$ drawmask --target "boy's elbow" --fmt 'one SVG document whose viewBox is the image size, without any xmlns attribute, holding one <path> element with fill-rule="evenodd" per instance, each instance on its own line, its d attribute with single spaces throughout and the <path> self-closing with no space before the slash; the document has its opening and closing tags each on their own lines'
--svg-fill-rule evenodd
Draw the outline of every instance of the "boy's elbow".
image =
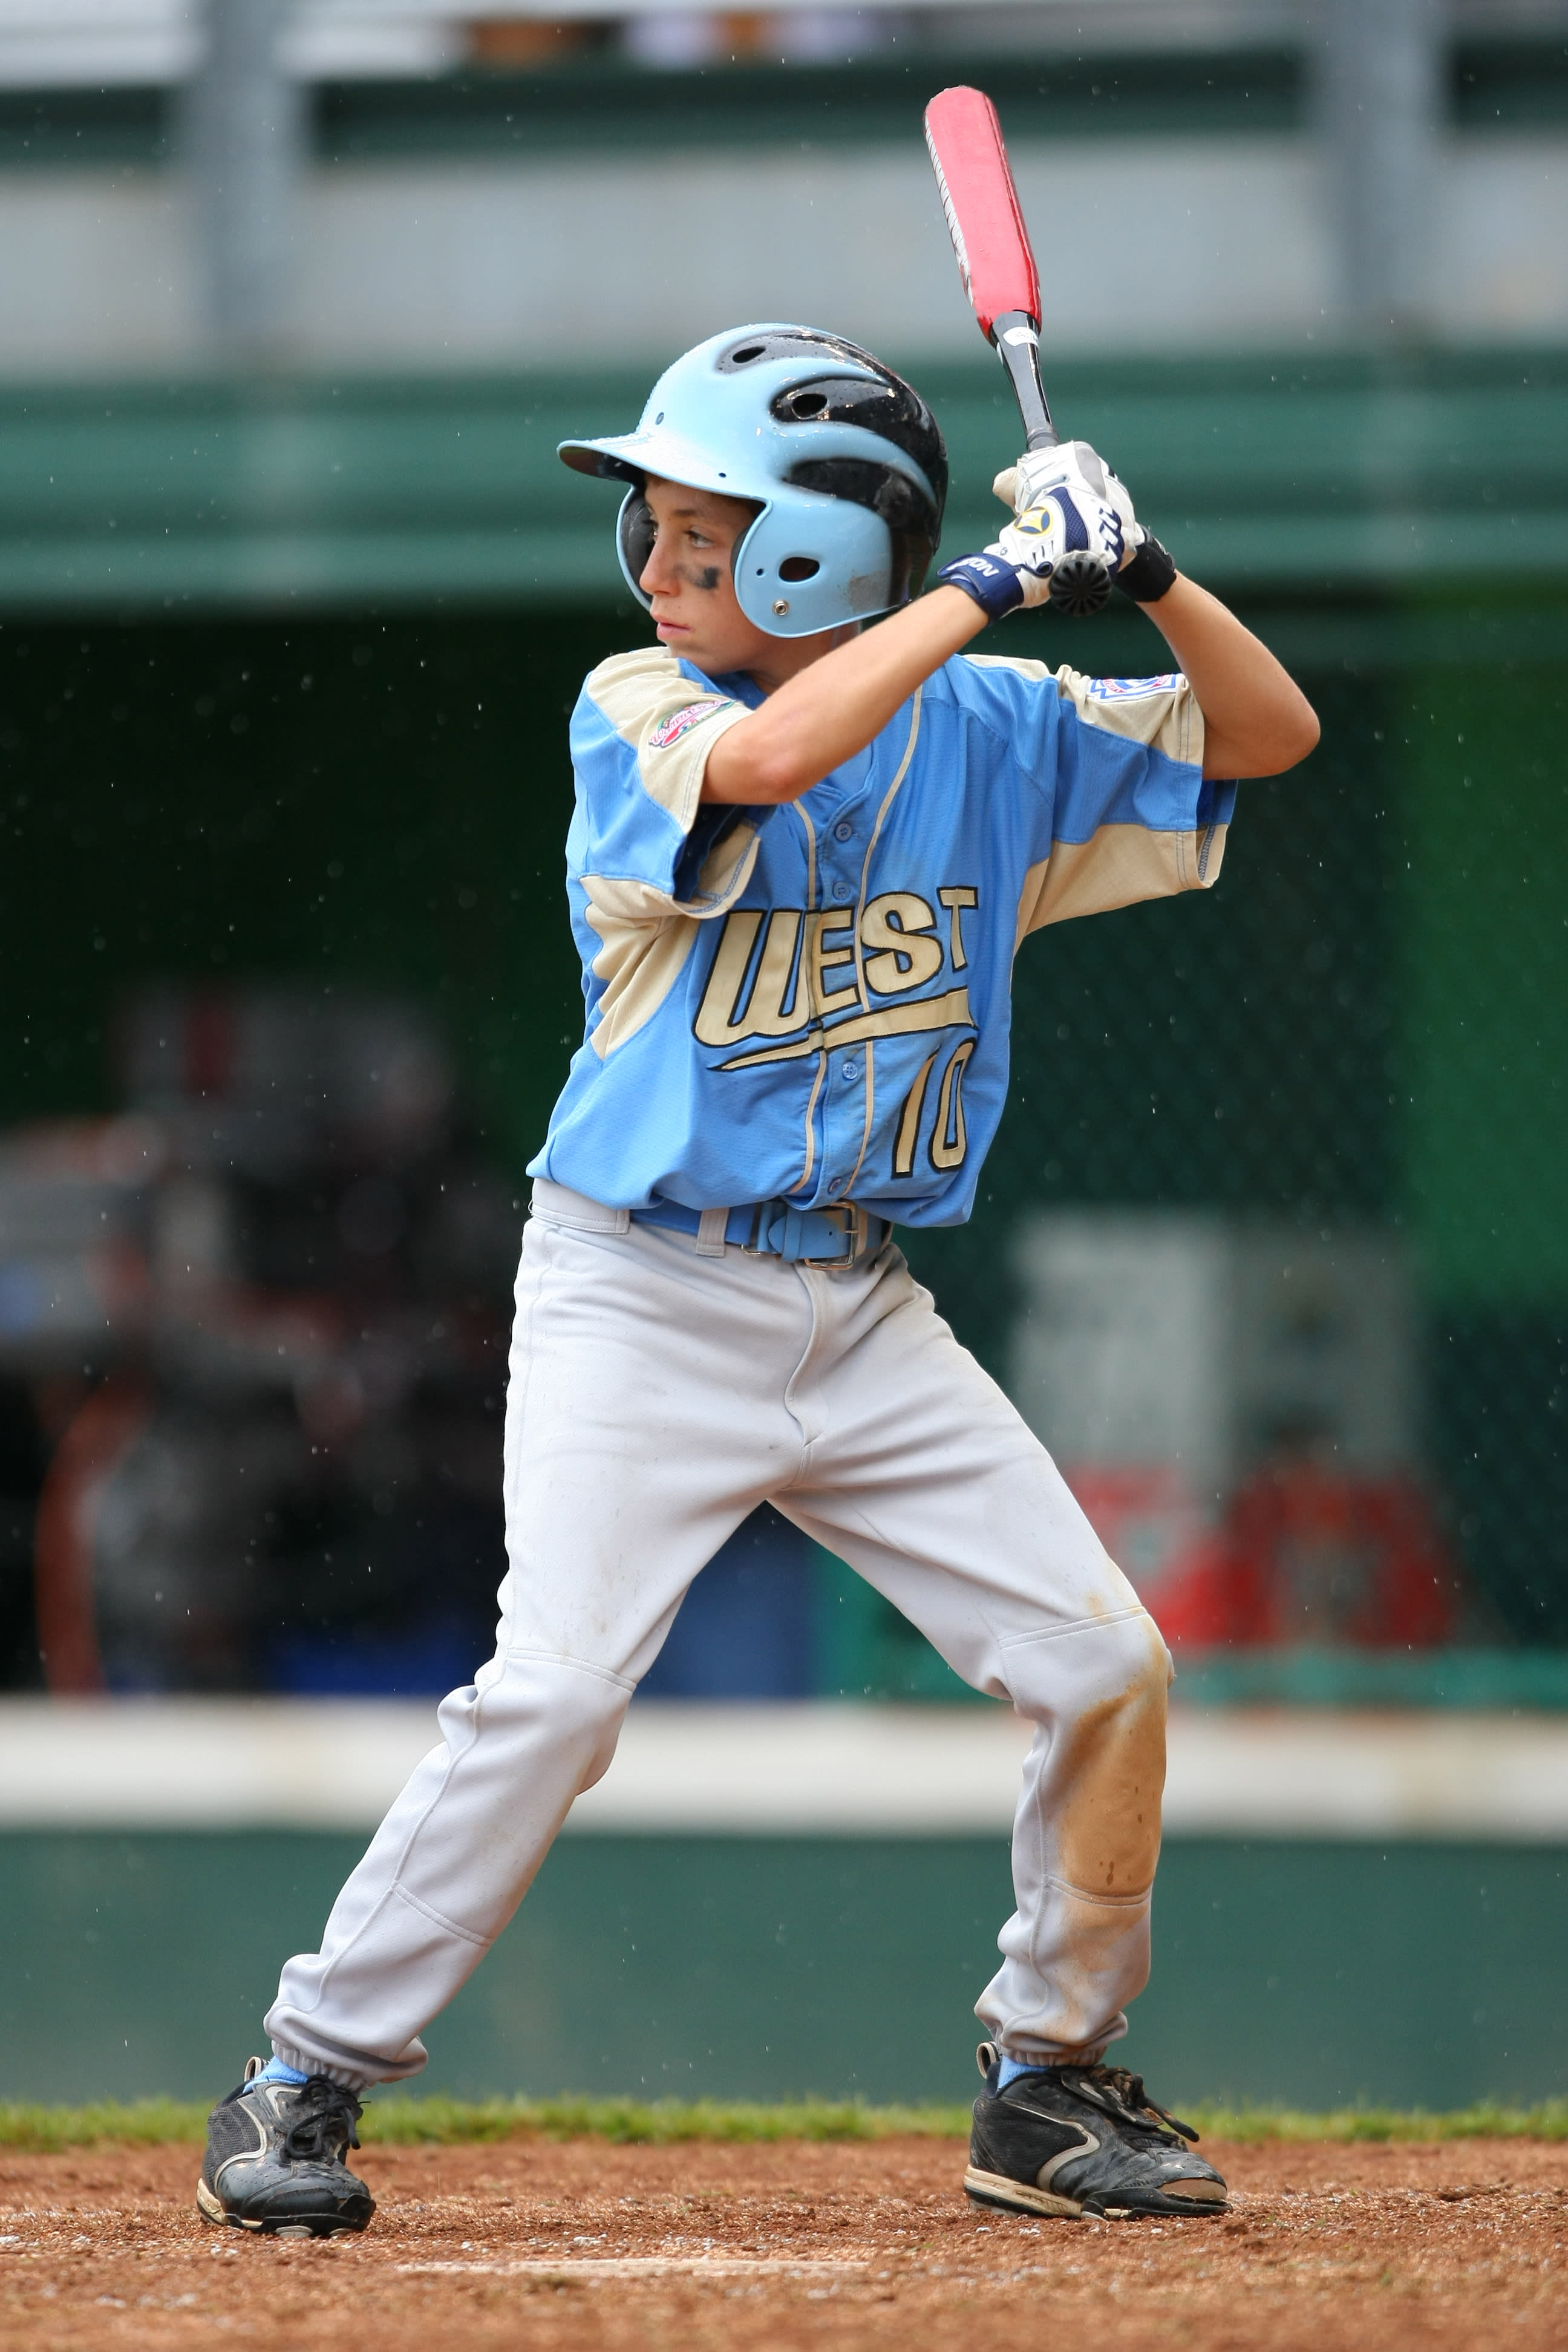
<svg viewBox="0 0 1568 2352">
<path fill-rule="evenodd" d="M 792 756 L 787 746 L 752 742 L 742 745 L 725 738 L 716 746 L 706 771 L 704 797 L 741 805 L 777 805 L 799 798 L 817 779 L 804 772 L 798 757 Z M 736 728 L 732 734 L 742 736 L 743 729 Z"/>
<path fill-rule="evenodd" d="M 799 761 L 783 753 L 773 758 L 765 758 L 753 768 L 752 777 L 754 799 L 759 803 L 773 805 L 786 803 L 801 797 L 816 780 L 802 772 Z"/>
<path fill-rule="evenodd" d="M 1246 772 L 1259 777 L 1283 773 L 1294 768 L 1310 755 L 1320 740 L 1321 730 L 1318 715 L 1304 697 L 1298 696 L 1295 709 L 1283 715 L 1269 731 L 1266 742 L 1259 744 L 1258 760 Z"/>
<path fill-rule="evenodd" d="M 1265 778 L 1289 772 L 1308 757 L 1320 740 L 1321 728 L 1317 715 L 1304 697 L 1298 697 L 1294 708 L 1253 714 L 1249 722 L 1231 725 L 1209 721 L 1206 730 L 1203 773 L 1211 778 Z"/>
<path fill-rule="evenodd" d="M 1295 766 L 1307 758 L 1317 746 L 1321 739 L 1321 728 L 1317 713 L 1302 696 L 1288 730 L 1289 740 L 1286 754 L 1281 762 L 1281 770 Z"/>
<path fill-rule="evenodd" d="M 746 730 L 735 729 L 737 737 L 748 730 L 752 739 L 746 746 L 746 763 L 753 801 L 773 806 L 799 800 L 826 772 L 833 761 L 823 762 L 821 742 L 810 724 L 802 725 L 798 713 L 783 713 L 765 708 L 747 722 Z"/>
</svg>

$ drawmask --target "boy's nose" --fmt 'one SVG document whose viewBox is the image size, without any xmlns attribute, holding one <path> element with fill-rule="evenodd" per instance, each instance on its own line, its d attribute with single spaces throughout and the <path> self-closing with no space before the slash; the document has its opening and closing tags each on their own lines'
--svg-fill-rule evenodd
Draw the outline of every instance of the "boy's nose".
<svg viewBox="0 0 1568 2352">
<path fill-rule="evenodd" d="M 657 539 L 639 579 L 639 586 L 646 594 L 652 595 L 660 592 L 668 593 L 672 584 L 667 566 Z"/>
</svg>

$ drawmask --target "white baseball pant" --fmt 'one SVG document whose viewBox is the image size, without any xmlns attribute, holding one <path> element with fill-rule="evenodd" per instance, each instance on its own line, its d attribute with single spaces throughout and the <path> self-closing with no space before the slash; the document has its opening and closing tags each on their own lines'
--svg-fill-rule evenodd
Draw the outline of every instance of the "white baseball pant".
<svg viewBox="0 0 1568 2352">
<path fill-rule="evenodd" d="M 1016 2056 L 1088 2061 L 1126 2030 L 1122 2008 L 1148 1979 L 1150 1895 L 1158 1849 L 1169 1659 L 1158 1631 L 1100 1544 L 1047 1454 L 998 1388 L 957 1342 L 893 1244 L 842 1270 L 794 1264 L 636 1223 L 561 1187 L 539 1183 L 521 1255 L 506 1421 L 505 1495 L 509 1559 L 495 1656 L 437 1709 L 442 1739 L 415 1770 L 332 1908 L 320 1952 L 289 1961 L 266 2026 L 284 2061 L 357 2087 L 416 2074 L 426 2062 L 419 2033 L 452 1998 L 513 1915 L 576 1795 L 605 1772 L 635 1685 L 658 1654 L 689 1581 L 763 1499 L 850 1564 L 921 1630 L 960 1675 L 1036 1724 L 1012 1840 L 1016 1910 L 998 1937 L 1004 1962 L 975 2007 L 995 2039 Z"/>
</svg>

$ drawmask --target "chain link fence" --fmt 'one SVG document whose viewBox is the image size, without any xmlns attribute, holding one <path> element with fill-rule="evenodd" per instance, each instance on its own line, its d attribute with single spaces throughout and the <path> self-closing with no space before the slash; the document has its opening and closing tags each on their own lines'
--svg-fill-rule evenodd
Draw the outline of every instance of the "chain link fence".
<svg viewBox="0 0 1568 2352">
<path fill-rule="evenodd" d="M 1014 1092 L 969 1230 L 913 1239 L 911 1254 L 965 1339 L 1005 1379 L 1022 1296 L 1016 1238 L 1031 1218 L 1084 1208 L 1168 1217 L 1200 1210 L 1227 1227 L 1323 1248 L 1379 1236 L 1402 1270 L 1410 1320 L 1407 1475 L 1420 1489 L 1454 1593 L 1444 1642 L 1489 1648 L 1568 1643 L 1568 1285 L 1561 1281 L 1562 1187 L 1542 1150 L 1561 1078 L 1565 965 L 1560 914 L 1515 921 L 1510 901 L 1548 892 L 1562 857 L 1562 788 L 1553 732 L 1562 690 L 1556 678 L 1532 680 L 1532 720 L 1507 746 L 1466 744 L 1465 711 L 1436 712 L 1426 680 L 1399 676 L 1308 679 L 1324 722 L 1321 750 L 1297 775 L 1246 785 L 1215 891 L 1061 929 L 1027 942 L 1016 967 Z M 1477 824 L 1532 771 L 1543 824 L 1535 834 L 1519 813 L 1499 888 L 1454 884 L 1466 836 L 1442 833 L 1443 799 L 1475 793 Z M 1477 1152 L 1478 1123 L 1493 1158 L 1446 1232 L 1443 1193 L 1454 1164 Z M 1485 1085 L 1472 1109 L 1449 1074 L 1466 1051 Z M 1444 894 L 1458 887 L 1468 907 L 1468 941 L 1444 918 Z M 1464 1253 L 1483 1221 L 1496 1239 L 1479 1268 Z M 1487 1038 L 1471 1034 L 1489 995 Z"/>
<path fill-rule="evenodd" d="M 1323 718 L 1323 744 L 1299 773 L 1246 786 L 1215 889 L 1061 927 L 1026 941 L 1016 971 L 1013 1094 L 968 1228 L 903 1238 L 963 1340 L 1016 1390 L 1028 1348 L 1103 1368 L 1125 1341 L 1111 1262 L 1135 1248 L 1202 1302 L 1201 1260 L 1233 1323 L 1197 1381 L 1194 1338 L 1172 1308 L 1161 1345 L 1135 1330 L 1110 1394 L 1188 1392 L 1189 1433 L 1164 1452 L 1054 1402 L 1022 1395 L 1118 1554 L 1154 1589 L 1181 1553 L 1186 1687 L 1370 1696 L 1549 1696 L 1568 1628 L 1568 1223 L 1559 1201 L 1568 1152 L 1563 676 L 1542 663 L 1530 671 L 1333 670 L 1305 679 Z M 8 984 L 20 1016 L 0 1050 L 0 1088 L 10 1118 L 111 1108 L 113 1009 L 152 983 L 389 992 L 433 1009 L 456 1054 L 472 1154 L 508 1215 L 579 1018 L 559 887 L 568 797 L 560 721 L 584 668 L 627 635 L 625 615 L 540 625 L 495 619 L 12 633 L 0 655 L 0 736 L 10 756 Z M 871 1594 L 764 1516 L 695 1587 L 658 1679 L 670 1695 L 834 1690 L 956 1696 L 948 1670 Z M 51 1373 L 5 1441 L 0 1626 L 11 1682 L 37 1675 L 30 1553 L 34 1502 L 70 1399 Z M 295 1565 L 333 1553 L 331 1647 L 355 1648 L 341 1557 L 359 1538 L 313 1520 L 294 1529 Z M 392 1513 L 375 1538 L 415 1598 L 422 1533 Z M 494 1382 L 476 1381 L 474 1463 L 489 1460 Z M 450 1487 L 445 1425 L 431 1437 L 424 1503 Z M 1075 1325 L 1051 1304 L 1068 1243 L 1077 1253 Z M 237 1677 L 265 1685 L 276 1639 L 252 1643 Z M 498 1538 L 467 1536 L 477 1593 Z M 1311 1274 L 1312 1311 L 1290 1307 L 1291 1265 Z M 1237 1682 L 1237 1662 L 1269 1656 L 1275 1682 Z"/>
</svg>

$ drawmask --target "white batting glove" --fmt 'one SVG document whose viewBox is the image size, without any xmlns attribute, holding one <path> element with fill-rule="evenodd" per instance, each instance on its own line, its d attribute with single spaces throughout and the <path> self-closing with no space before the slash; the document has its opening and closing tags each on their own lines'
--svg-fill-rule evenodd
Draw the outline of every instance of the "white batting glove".
<svg viewBox="0 0 1568 2352">
<path fill-rule="evenodd" d="M 1130 552 L 1138 546 L 1142 536 L 1127 488 L 1089 443 L 1076 440 L 1047 449 L 1025 452 L 1015 466 L 996 475 L 993 492 L 1019 515 L 1035 508 L 1057 487 L 1067 489 L 1083 511 L 1093 502 L 1111 508 L 1120 520 L 1124 549 Z"/>
<path fill-rule="evenodd" d="M 1127 488 L 1090 446 L 1080 441 L 1026 453 L 1016 465 L 995 477 L 994 491 L 1004 501 L 1027 509 L 1042 499 L 1065 491 L 1086 517 L 1097 501 L 1112 509 L 1121 523 L 1123 552 L 1113 569 L 1117 584 L 1134 601 L 1145 606 L 1160 600 L 1179 576 L 1173 560 L 1146 525 L 1138 522 Z M 1087 609 L 1074 604 L 1070 593 L 1058 598 L 1069 609 Z M 1058 592 L 1068 586 L 1065 581 L 1058 581 Z"/>
<path fill-rule="evenodd" d="M 1081 488 L 1102 499 L 1110 499 L 1109 485 L 1117 481 L 1114 474 L 1089 442 L 1077 440 L 1057 444 L 1049 448 L 1026 450 L 1013 467 L 997 475 L 994 483 L 994 493 L 1016 512 L 1024 512 L 1040 502 L 1048 490 L 1062 483 Z"/>
<path fill-rule="evenodd" d="M 1047 493 L 1038 503 L 1023 511 L 1001 532 L 996 545 L 1033 577 L 1043 577 L 1046 586 L 1065 554 L 1080 550 L 1101 560 L 1111 575 L 1119 569 L 1124 555 L 1123 524 L 1116 506 L 1076 483 L 1061 482 Z M 1026 604 L 1041 599 L 1026 593 Z"/>
<path fill-rule="evenodd" d="M 938 578 L 968 593 L 994 620 L 1009 611 L 1055 601 L 1071 610 L 1091 610 L 1105 599 L 1107 573 L 1114 575 L 1123 556 L 1122 525 L 1115 508 L 1086 488 L 1063 482 L 1049 491 L 1040 503 L 1019 515 L 981 552 L 942 567 Z M 1055 596 L 1051 583 L 1060 573 Z"/>
</svg>

